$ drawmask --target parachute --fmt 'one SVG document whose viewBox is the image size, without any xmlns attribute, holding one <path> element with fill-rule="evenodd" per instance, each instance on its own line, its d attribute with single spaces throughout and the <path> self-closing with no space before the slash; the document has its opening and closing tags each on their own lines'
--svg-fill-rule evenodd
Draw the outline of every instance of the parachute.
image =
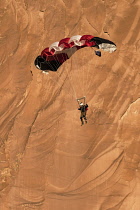
<svg viewBox="0 0 140 210">
<path fill-rule="evenodd" d="M 37 68 L 44 71 L 47 70 L 53 71 L 57 71 L 60 66 L 76 52 L 76 51 L 85 47 L 94 47 L 100 50 L 101 49 L 105 51 L 107 51 L 111 53 L 115 51 L 117 49 L 115 44 L 113 42 L 106 39 L 101 38 L 92 36 L 93 35 L 86 35 L 80 36 L 82 35 L 75 35 L 77 36 L 73 36 L 70 38 L 65 38 L 61 40 L 50 45 L 50 47 L 44 49 L 39 56 L 35 59 L 34 63 L 36 67 Z M 99 51 L 95 51 L 95 53 L 97 56 L 101 56 L 101 52 Z"/>
</svg>

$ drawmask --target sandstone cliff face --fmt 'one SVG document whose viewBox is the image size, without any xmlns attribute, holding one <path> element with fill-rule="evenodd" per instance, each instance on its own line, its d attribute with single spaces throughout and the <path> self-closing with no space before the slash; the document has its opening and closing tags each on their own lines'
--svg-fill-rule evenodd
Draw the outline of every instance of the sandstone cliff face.
<svg viewBox="0 0 140 210">
<path fill-rule="evenodd" d="M 24 209 L 53 210 L 108 210 L 140 210 L 139 196 L 140 190 L 140 174 L 139 170 L 140 152 L 140 73 L 139 69 L 140 61 L 140 35 L 139 31 L 140 21 L 140 2 L 136 0 L 101 0 L 97 1 L 91 0 L 34 0 L 11 0 L 7 1 L 1 0 L 0 7 L 1 32 L 0 39 L 0 87 L 1 91 L 0 96 L 0 175 L 0 205 L 2 210 L 20 210 Z M 117 51 L 111 54 L 103 52 L 101 58 L 96 56 L 93 49 L 86 48 L 75 53 L 72 58 L 65 62 L 56 73 L 50 72 L 48 76 L 36 69 L 33 62 L 37 55 L 50 44 L 63 38 L 72 36 L 78 34 L 90 34 L 112 40 L 117 46 Z M 81 97 L 85 95 L 89 105 L 88 118 L 88 124 L 80 127 L 79 113 L 77 109 L 76 97 Z"/>
</svg>

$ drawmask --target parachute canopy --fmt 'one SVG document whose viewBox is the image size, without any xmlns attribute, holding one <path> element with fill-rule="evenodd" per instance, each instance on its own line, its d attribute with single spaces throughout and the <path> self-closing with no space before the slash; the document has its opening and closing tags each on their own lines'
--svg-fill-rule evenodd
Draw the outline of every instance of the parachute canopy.
<svg viewBox="0 0 140 210">
<path fill-rule="evenodd" d="M 103 49 L 101 50 L 107 51 L 111 53 L 115 51 L 116 50 L 116 46 L 113 42 L 106 39 L 101 38 L 92 36 L 93 35 L 86 35 L 80 36 L 82 35 L 75 35 L 77 36 L 73 36 L 70 38 L 65 38 L 59 41 L 60 42 L 55 42 L 50 45 L 50 47 L 44 49 L 41 53 L 35 60 L 35 65 L 38 69 L 43 70 L 57 71 L 60 66 L 76 52 L 76 51 L 85 47 L 94 47 L 98 49 Z M 101 56 L 101 55 L 100 51 L 97 51 L 97 53 L 95 52 L 96 55 Z"/>
</svg>

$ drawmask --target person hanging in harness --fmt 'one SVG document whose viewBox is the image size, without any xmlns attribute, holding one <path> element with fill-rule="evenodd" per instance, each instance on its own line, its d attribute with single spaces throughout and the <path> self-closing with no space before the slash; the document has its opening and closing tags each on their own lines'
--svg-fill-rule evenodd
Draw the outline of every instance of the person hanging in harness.
<svg viewBox="0 0 140 210">
<path fill-rule="evenodd" d="M 87 123 L 87 118 L 86 118 L 86 114 L 88 109 L 88 104 L 84 105 L 82 102 L 79 104 L 79 107 L 78 110 L 80 110 L 81 111 L 80 118 L 82 124 L 81 124 L 81 127 L 84 124 L 84 120 L 85 120 L 85 123 Z M 83 120 L 83 119 L 85 119 Z"/>
</svg>

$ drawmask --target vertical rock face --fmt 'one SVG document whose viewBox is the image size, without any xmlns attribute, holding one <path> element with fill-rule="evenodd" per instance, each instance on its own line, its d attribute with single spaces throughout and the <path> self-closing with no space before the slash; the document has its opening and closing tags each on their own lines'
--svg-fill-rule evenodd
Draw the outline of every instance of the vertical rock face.
<svg viewBox="0 0 140 210">
<path fill-rule="evenodd" d="M 40 0 L 33 1 L 29 0 L 11 0 L 7 1 L 1 0 L 0 7 L 1 32 L 0 39 L 0 125 L 0 205 L 2 210 L 27 210 L 31 208 L 41 210 L 79 210 L 108 210 L 140 210 L 139 196 L 140 188 L 140 174 L 139 170 L 140 154 L 140 73 L 139 69 L 140 61 L 140 36 L 139 32 L 140 20 L 140 4 L 138 0 L 107 0 L 103 1 L 85 0 L 50 0 L 46 1 Z M 41 51 L 52 43 L 68 36 L 88 34 L 108 39 L 116 43 L 117 51 L 111 54 L 103 52 L 101 58 L 95 55 L 93 48 L 86 48 L 77 52 L 55 72 L 51 72 L 47 75 L 34 68 L 34 60 Z M 81 126 L 79 117 L 80 113 L 77 109 L 76 98 L 86 96 L 86 101 L 89 105 L 88 116 L 88 124 Z"/>
</svg>

